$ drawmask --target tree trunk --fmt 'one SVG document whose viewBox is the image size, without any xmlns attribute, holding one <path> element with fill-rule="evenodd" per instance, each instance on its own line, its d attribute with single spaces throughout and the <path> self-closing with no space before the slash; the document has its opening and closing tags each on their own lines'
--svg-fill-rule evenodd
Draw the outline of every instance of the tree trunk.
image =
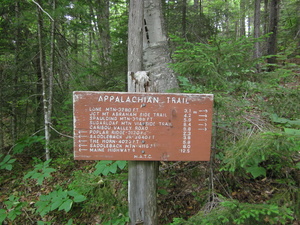
<svg viewBox="0 0 300 225">
<path fill-rule="evenodd" d="M 128 33 L 128 71 L 137 72 L 137 71 L 141 71 L 143 68 L 143 26 L 143 20 L 144 14 L 143 9 L 144 5 L 144 1 L 132 0 L 130 2 L 129 20 Z M 131 89 L 131 86 L 129 86 L 129 89 Z"/>
<path fill-rule="evenodd" d="M 151 0 L 145 0 L 144 12 L 145 30 L 143 45 L 144 53 L 143 58 L 143 62 L 144 70 L 149 71 L 150 75 L 150 83 L 149 92 L 164 92 L 178 88 L 178 84 L 174 72 L 167 66 L 171 61 L 170 54 L 168 46 L 168 39 L 165 30 L 164 26 L 164 22 L 161 9 L 161 5 L 159 0 L 149 1 Z"/>
<path fill-rule="evenodd" d="M 271 34 L 269 38 L 268 39 L 267 54 L 272 56 L 273 57 L 268 58 L 268 63 L 271 64 L 275 64 L 276 62 L 276 58 L 274 55 L 278 54 L 277 53 L 277 39 L 278 23 L 279 3 L 280 0 L 271 0 L 269 10 L 270 8 L 269 21 L 269 32 L 271 32 Z M 272 71 L 276 68 L 272 65 L 269 66 L 269 71 Z"/>
<path fill-rule="evenodd" d="M 251 18 L 252 17 L 248 16 L 248 35 L 250 38 L 251 34 Z"/>
<path fill-rule="evenodd" d="M 18 137 L 17 130 L 17 103 L 17 99 L 18 87 L 17 89 L 18 81 L 18 76 L 19 78 L 21 68 L 20 63 L 21 59 L 20 58 L 20 51 L 21 39 L 20 20 L 20 5 L 19 1 L 16 1 L 15 6 L 15 11 L 16 21 L 18 24 L 17 28 L 15 30 L 15 70 L 12 76 L 13 78 L 13 87 L 14 91 L 13 94 L 13 98 L 11 106 L 11 132 L 12 142 L 15 143 Z"/>
<path fill-rule="evenodd" d="M 260 12 L 261 0 L 255 0 L 255 4 L 254 19 L 254 38 L 259 38 L 260 36 Z M 256 41 L 255 43 L 254 52 L 254 58 L 256 59 L 260 57 L 261 57 L 261 53 L 260 42 Z M 258 63 L 256 66 L 257 72 L 260 72 L 260 69 Z"/>
<path fill-rule="evenodd" d="M 241 0 L 240 3 L 240 16 L 241 14 L 240 19 L 240 35 L 241 37 L 246 35 L 245 22 L 245 0 Z"/>
<path fill-rule="evenodd" d="M 151 1 L 146 0 L 144 6 L 144 1 L 136 0 L 130 0 L 128 42 L 128 92 L 144 92 L 148 91 L 155 92 L 163 92 L 172 88 L 177 87 L 177 82 L 172 72 L 167 66 L 170 61 L 167 45 L 167 39 L 162 24 L 163 24 L 161 6 L 159 0 Z M 132 225 L 137 224 L 154 225 L 158 224 L 156 194 L 157 184 L 156 184 L 158 168 L 158 162 L 131 161 L 128 163 L 129 171 L 129 185 L 128 190 L 129 208 L 129 212 Z M 145 69 L 150 72 L 141 71 Z"/>
<path fill-rule="evenodd" d="M 263 33 L 265 36 L 268 32 L 269 22 L 269 0 L 264 0 L 264 6 L 263 23 Z M 263 55 L 267 55 L 267 44 L 268 40 L 267 39 L 263 42 L 262 46 L 263 45 L 262 47 Z"/>
<path fill-rule="evenodd" d="M 182 37 L 186 39 L 187 38 L 186 35 L 187 34 L 186 31 L 187 33 L 186 28 L 186 23 L 187 23 L 186 21 L 187 17 L 186 19 L 187 15 L 187 0 L 182 0 Z"/>
<path fill-rule="evenodd" d="M 42 77 L 40 65 L 40 54 L 38 49 L 37 52 L 33 62 L 36 72 L 36 76 L 37 80 L 36 85 L 36 93 L 37 93 L 36 97 L 36 101 L 35 126 L 35 130 L 40 130 L 42 126 L 43 122 L 43 99 L 42 92 L 43 88 L 42 83 Z"/>
<path fill-rule="evenodd" d="M 98 28 L 100 39 L 101 59 L 104 61 L 101 63 L 106 63 L 110 61 L 110 34 L 109 14 L 109 0 L 97 0 L 97 5 L 96 9 L 97 15 L 97 20 Z"/>
<path fill-rule="evenodd" d="M 129 207 L 130 223 L 131 225 L 140 224 L 146 224 L 153 225 L 157 224 L 156 188 L 156 179 L 157 174 L 155 170 L 158 167 L 156 162 L 130 161 L 128 165 L 129 174 L 128 179 L 128 193 Z M 136 0 L 131 0 L 130 3 L 129 19 L 128 44 L 128 92 L 141 92 L 145 91 L 144 84 L 140 81 L 139 77 L 132 77 L 137 72 L 142 70 L 143 64 L 143 22 L 144 14 L 143 10 L 144 6 L 144 1 Z"/>
<path fill-rule="evenodd" d="M 264 20 L 263 33 L 264 35 L 268 33 L 268 26 L 269 18 L 268 20 L 269 16 L 269 0 L 264 0 L 264 17 L 263 15 Z"/>
<path fill-rule="evenodd" d="M 46 58 L 44 50 L 43 39 L 43 20 L 42 13 L 41 9 L 37 6 L 38 22 L 38 37 L 39 49 L 40 57 L 39 55 L 40 61 L 40 65 L 42 81 L 42 88 L 43 104 L 44 120 L 44 124 L 45 144 L 45 156 L 46 160 L 50 160 L 50 147 L 49 149 L 50 141 L 50 125 L 51 121 L 48 112 L 49 114 L 49 110 L 48 93 L 48 84 L 46 72 L 45 67 L 46 69 Z M 41 0 L 37 3 L 41 6 Z"/>
<path fill-rule="evenodd" d="M 228 37 L 230 37 L 230 29 L 229 14 L 229 5 L 228 0 L 225 0 L 225 16 L 224 14 L 225 18 L 225 32 Z"/>
<path fill-rule="evenodd" d="M 56 28 L 55 20 L 53 21 L 51 21 L 51 32 L 50 47 L 51 45 L 50 52 L 50 58 L 49 77 L 48 98 L 48 113 L 47 111 L 49 126 L 51 125 L 52 110 L 53 96 L 53 84 L 55 65 L 55 26 Z M 56 7 L 56 0 L 52 0 L 52 8 L 53 12 L 55 11 Z"/>
<path fill-rule="evenodd" d="M 4 89 L 0 88 L 0 154 L 4 154 L 4 121 L 3 123 L 4 117 L 4 106 L 2 98 L 3 100 L 3 90 Z M 3 70 L 0 65 L 0 81 L 3 85 L 4 81 Z"/>
</svg>

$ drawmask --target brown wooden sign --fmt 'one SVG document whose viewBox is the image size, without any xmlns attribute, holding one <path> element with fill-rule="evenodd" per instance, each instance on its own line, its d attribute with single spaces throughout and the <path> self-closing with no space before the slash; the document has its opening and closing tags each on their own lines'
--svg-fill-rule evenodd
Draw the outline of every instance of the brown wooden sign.
<svg viewBox="0 0 300 225">
<path fill-rule="evenodd" d="M 212 124 L 213 94 L 184 94 L 154 93 L 86 92 L 73 92 L 74 110 L 74 156 L 75 160 L 122 160 L 165 161 L 209 161 L 210 155 Z"/>
</svg>

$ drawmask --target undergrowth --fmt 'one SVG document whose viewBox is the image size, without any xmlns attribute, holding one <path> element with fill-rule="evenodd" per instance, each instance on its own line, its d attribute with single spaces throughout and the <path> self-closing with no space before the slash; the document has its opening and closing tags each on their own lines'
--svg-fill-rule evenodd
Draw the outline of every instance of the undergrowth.
<svg viewBox="0 0 300 225">
<path fill-rule="evenodd" d="M 300 122 L 299 65 L 278 66 L 273 72 L 262 71 L 258 74 L 255 68 L 259 64 L 264 70 L 264 59 L 252 60 L 249 54 L 255 40 L 243 38 L 234 41 L 223 38 L 213 40 L 208 44 L 182 43 L 181 39 L 175 39 L 179 47 L 174 55 L 175 62 L 171 67 L 179 74 L 178 78 L 182 93 L 214 93 L 214 116 L 212 148 L 212 159 L 209 163 L 195 162 L 177 162 L 161 163 L 158 190 L 159 218 L 161 224 L 229 224 L 292 224 L 300 221 Z M 77 162 L 73 160 L 72 150 L 72 140 L 67 137 L 56 137 L 52 143 L 53 160 L 43 162 L 40 158 L 36 157 L 44 143 L 44 136 L 33 136 L 21 138 L 11 149 L 7 155 L 0 155 L 0 223 L 13 224 L 31 224 L 35 222 L 39 224 L 128 224 L 127 179 L 126 161 Z M 70 113 L 60 120 L 70 124 Z M 65 127 L 62 121 L 59 128 L 69 131 L 71 127 Z"/>
</svg>

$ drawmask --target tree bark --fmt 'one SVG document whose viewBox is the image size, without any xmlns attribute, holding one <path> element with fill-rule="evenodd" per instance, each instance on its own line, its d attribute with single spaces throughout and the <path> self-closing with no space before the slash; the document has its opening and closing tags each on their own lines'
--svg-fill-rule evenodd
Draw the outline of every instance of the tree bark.
<svg viewBox="0 0 300 225">
<path fill-rule="evenodd" d="M 178 88 L 178 84 L 175 76 L 173 71 L 167 65 L 172 62 L 171 60 L 168 43 L 168 39 L 165 30 L 163 17 L 162 15 L 161 4 L 159 0 L 149 1 L 151 0 L 145 0 L 144 12 L 145 28 L 143 46 L 144 51 L 143 58 L 143 64 L 144 70 L 149 71 L 150 83 L 149 92 L 164 92 L 172 90 Z"/>
<path fill-rule="evenodd" d="M 141 224 L 153 225 L 157 224 L 156 185 L 157 175 L 156 171 L 158 166 L 157 162 L 129 161 L 128 166 L 129 173 L 128 178 L 128 195 L 129 207 L 130 225 Z M 144 86 L 148 79 L 147 73 L 140 73 L 141 76 L 146 76 L 145 79 L 140 79 L 138 71 L 141 71 L 143 67 L 143 35 L 144 1 L 136 0 L 131 0 L 130 3 L 129 19 L 128 44 L 128 92 L 145 92 Z"/>
<path fill-rule="evenodd" d="M 187 23 L 186 21 L 187 17 L 186 19 L 187 15 L 187 0 L 182 0 L 182 37 L 186 39 L 187 30 L 186 29 L 186 23 Z"/>
<path fill-rule="evenodd" d="M 104 64 L 110 61 L 110 50 L 111 46 L 110 39 L 110 33 L 109 14 L 109 0 L 97 0 L 97 5 L 96 9 L 97 15 L 97 20 L 98 28 L 100 39 L 101 59 L 103 59 Z"/>
<path fill-rule="evenodd" d="M 37 48 L 37 52 L 33 62 L 35 69 L 37 82 L 36 83 L 36 92 L 37 94 L 35 100 L 36 98 L 35 121 L 35 130 L 40 130 L 43 125 L 43 102 L 42 90 L 43 90 L 42 82 L 42 78 L 40 64 L 40 54 L 38 49 Z"/>
<path fill-rule="evenodd" d="M 53 84 L 55 65 L 55 30 L 56 24 L 54 19 L 52 22 L 51 20 L 51 34 L 50 47 L 51 45 L 50 52 L 50 58 L 49 77 L 48 98 L 48 113 L 47 111 L 49 125 L 50 127 L 52 115 L 53 91 Z M 55 11 L 56 7 L 56 0 L 52 0 L 52 8 L 53 12 Z"/>
<path fill-rule="evenodd" d="M 241 0 L 240 3 L 240 16 L 241 14 L 240 19 L 240 35 L 241 37 L 246 35 L 245 22 L 245 0 Z"/>
<path fill-rule="evenodd" d="M 248 22 L 247 26 L 248 24 L 248 35 L 250 38 L 251 34 L 251 18 L 249 15 L 247 22 Z"/>
<path fill-rule="evenodd" d="M 255 4 L 254 19 L 254 38 L 259 38 L 260 36 L 260 15 L 261 0 L 255 0 Z M 261 53 L 260 42 L 258 41 L 255 42 L 254 51 L 254 58 L 256 59 L 260 57 L 261 55 Z M 258 63 L 256 66 L 257 72 L 260 72 L 260 69 Z"/>
<path fill-rule="evenodd" d="M 269 21 L 269 32 L 271 32 L 271 34 L 269 38 L 268 39 L 267 54 L 272 56 L 269 58 L 268 59 L 268 63 L 271 64 L 275 64 L 276 62 L 276 56 L 273 56 L 277 54 L 277 40 L 278 22 L 279 4 L 280 0 L 271 0 L 269 10 L 270 8 Z M 272 71 L 276 68 L 272 65 L 269 66 L 269 71 Z"/>
<path fill-rule="evenodd" d="M 38 36 L 39 52 L 40 66 L 42 81 L 42 88 L 43 104 L 44 120 L 44 124 L 45 144 L 45 156 L 46 160 L 50 160 L 50 146 L 49 148 L 50 142 L 50 125 L 51 121 L 48 112 L 49 114 L 48 93 L 48 84 L 46 72 L 45 67 L 46 69 L 46 58 L 44 50 L 43 39 L 43 25 L 44 27 L 42 13 L 41 9 L 37 6 L 38 24 Z M 38 4 L 41 5 L 41 1 L 39 1 Z"/>
<path fill-rule="evenodd" d="M 3 90 L 4 89 L 0 88 L 0 154 L 4 154 L 4 122 L 3 124 L 4 116 L 4 109 L 3 105 L 4 105 L 2 100 L 3 98 Z M 3 70 L 0 65 L 0 81 L 3 85 L 4 81 Z"/>
<path fill-rule="evenodd" d="M 163 25 L 161 5 L 159 0 L 150 1 L 130 0 L 128 42 L 128 92 L 163 92 L 172 88 L 177 87 L 177 82 L 174 75 L 167 65 L 171 60 L 168 51 L 167 44 L 167 38 L 164 32 Z M 157 211 L 157 199 L 156 201 L 158 162 L 131 161 L 128 163 L 129 171 L 129 188 L 128 186 L 129 212 L 131 221 L 130 224 L 137 224 L 154 225 L 158 224 Z"/>
<path fill-rule="evenodd" d="M 18 121 L 17 110 L 17 95 L 16 95 L 18 92 L 17 88 L 18 82 L 18 76 L 19 78 L 21 68 L 20 63 L 21 59 L 20 58 L 20 54 L 21 36 L 21 32 L 19 22 L 20 24 L 20 2 L 16 0 L 15 5 L 15 11 L 16 21 L 18 24 L 17 28 L 15 30 L 15 70 L 12 76 L 13 78 L 13 90 L 14 88 L 13 94 L 13 98 L 11 106 L 11 134 L 13 143 L 17 142 L 18 137 L 17 130 L 18 130 L 17 125 Z"/>
</svg>

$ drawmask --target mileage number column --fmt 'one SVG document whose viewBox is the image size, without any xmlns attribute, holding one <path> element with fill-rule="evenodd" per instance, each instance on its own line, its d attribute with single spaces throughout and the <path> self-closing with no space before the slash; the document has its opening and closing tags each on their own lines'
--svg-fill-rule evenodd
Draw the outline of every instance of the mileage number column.
<svg viewBox="0 0 300 225">
<path fill-rule="evenodd" d="M 191 151 L 191 145 L 192 127 L 192 110 L 190 109 L 184 109 L 183 120 L 182 141 L 182 148 L 180 149 L 180 153 L 190 153 Z"/>
</svg>

